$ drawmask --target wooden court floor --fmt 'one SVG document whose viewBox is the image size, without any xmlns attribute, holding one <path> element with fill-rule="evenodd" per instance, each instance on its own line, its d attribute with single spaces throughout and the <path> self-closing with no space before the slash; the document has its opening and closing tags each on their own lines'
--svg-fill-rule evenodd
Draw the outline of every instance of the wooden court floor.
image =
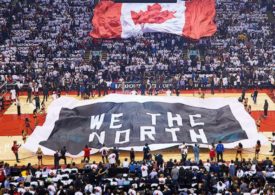
<svg viewBox="0 0 275 195">
<path fill-rule="evenodd" d="M 11 150 L 13 140 L 16 140 L 20 143 L 22 143 L 22 138 L 19 134 L 18 136 L 0 136 L 0 159 L 8 162 L 11 164 L 15 163 L 15 158 Z M 264 101 L 267 99 L 269 103 L 269 110 L 275 110 L 275 105 L 269 97 L 269 96 L 264 93 L 259 93 L 258 97 L 258 101 L 256 105 L 252 102 L 250 95 L 246 95 L 249 97 L 249 103 L 252 107 L 252 111 L 262 111 L 263 109 Z M 19 156 L 21 160 L 20 165 L 24 165 L 28 163 L 37 164 L 37 159 L 35 154 L 21 147 L 19 151 Z M 163 150 L 152 152 L 153 154 L 158 153 L 162 153 L 165 160 L 174 159 L 180 160 L 180 151 L 176 148 L 171 148 Z M 32 114 L 33 109 L 34 105 L 26 102 L 26 96 L 20 96 L 21 108 L 23 114 Z M 260 160 L 268 157 L 273 159 L 273 157 L 269 151 L 270 149 L 270 144 L 261 147 Z M 231 97 L 238 98 L 240 95 L 240 93 L 221 93 L 213 95 L 207 93 L 205 98 L 214 97 Z M 224 160 L 228 161 L 235 158 L 236 151 L 232 149 L 230 151 L 229 149 L 225 151 Z M 254 148 L 245 149 L 243 156 L 245 159 L 254 158 Z M 202 149 L 199 157 L 203 160 L 207 160 L 209 156 L 209 149 Z M 43 164 L 48 165 L 53 165 L 53 156 L 44 156 L 43 160 Z M 11 105 L 4 114 L 15 114 L 17 113 L 15 105 Z M 101 158 L 99 154 L 91 155 L 91 161 L 100 162 Z M 121 151 L 120 158 L 121 160 L 127 157 L 129 158 L 129 152 L 125 151 Z M 68 157 L 68 162 L 72 162 L 81 163 L 82 158 L 78 158 L 74 159 Z M 197 97 L 200 95 L 191 93 L 193 94 L 185 94 L 181 96 L 189 97 Z M 136 160 L 142 160 L 142 153 L 136 153 Z M 195 159 L 190 148 L 188 158 Z M 271 137 L 271 132 L 262 132 L 267 137 Z M 50 97 L 46 104 L 46 109 L 52 101 Z M 69 95 L 74 98 L 81 99 L 74 95 Z M 42 100 L 42 97 L 39 98 Z"/>
</svg>

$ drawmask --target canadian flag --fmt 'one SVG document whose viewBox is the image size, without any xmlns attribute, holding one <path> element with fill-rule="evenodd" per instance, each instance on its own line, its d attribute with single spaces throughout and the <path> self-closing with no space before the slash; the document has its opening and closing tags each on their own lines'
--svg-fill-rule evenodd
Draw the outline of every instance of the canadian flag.
<svg viewBox="0 0 275 195">
<path fill-rule="evenodd" d="M 213 21 L 216 13 L 215 8 L 215 0 L 202 0 L 180 1 L 176 3 L 116 3 L 110 0 L 104 1 L 103 0 L 94 8 L 94 16 L 92 20 L 92 24 L 93 28 L 89 35 L 95 38 L 127 38 L 140 35 L 147 32 L 162 32 L 175 34 L 187 37 L 193 39 L 199 39 L 202 37 L 210 36 L 215 33 L 217 28 L 215 23 Z"/>
</svg>

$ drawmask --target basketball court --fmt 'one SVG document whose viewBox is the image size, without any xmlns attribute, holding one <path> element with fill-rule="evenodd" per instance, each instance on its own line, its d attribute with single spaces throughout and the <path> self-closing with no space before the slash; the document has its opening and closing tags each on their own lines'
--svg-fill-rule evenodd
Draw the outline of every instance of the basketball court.
<svg viewBox="0 0 275 195">
<path fill-rule="evenodd" d="M 31 121 L 32 128 L 34 126 L 34 122 L 32 114 L 35 105 L 26 102 L 27 97 L 23 95 L 20 96 L 21 110 L 21 116 L 17 116 L 17 109 L 15 104 L 10 105 L 0 117 L 0 159 L 11 164 L 15 163 L 15 157 L 11 150 L 12 144 L 15 139 L 18 143 L 23 144 L 21 132 L 24 127 L 24 120 L 27 116 Z M 275 104 L 268 94 L 268 90 L 260 90 L 258 95 L 257 104 L 254 104 L 250 96 L 251 92 L 247 92 L 246 95 L 249 99 L 248 105 L 252 105 L 252 111 L 251 115 L 256 121 L 263 113 L 263 109 L 264 101 L 267 100 L 269 104 L 269 108 L 268 117 L 261 122 L 260 133 L 267 137 L 271 137 L 272 133 L 275 129 Z M 35 154 L 21 147 L 19 151 L 20 165 L 23 165 L 28 163 L 37 164 L 37 158 Z M 152 152 L 153 154 L 158 153 L 162 153 L 165 160 L 174 159 L 180 160 L 180 153 L 176 146 L 166 149 Z M 220 92 L 213 95 L 209 93 L 205 93 L 205 98 L 215 97 L 234 98 L 238 99 L 241 93 L 238 91 L 232 91 L 228 90 L 225 92 Z M 273 158 L 271 153 L 269 152 L 270 148 L 270 143 L 262 146 L 259 158 L 264 159 L 267 157 Z M 233 149 L 227 149 L 224 155 L 224 159 L 228 161 L 235 158 L 236 151 Z M 243 157 L 246 159 L 253 158 L 255 149 L 253 148 L 244 149 Z M 196 91 L 185 91 L 179 96 L 192 97 L 198 97 L 201 95 Z M 209 149 L 201 149 L 200 158 L 206 161 L 209 157 Z M 53 156 L 44 156 L 43 161 L 43 165 L 53 165 Z M 38 125 L 43 125 L 45 118 L 45 114 L 38 114 Z M 98 153 L 91 155 L 91 161 L 101 161 L 101 157 Z M 82 158 L 72 158 L 68 157 L 67 162 L 81 163 Z M 120 155 L 121 160 L 128 156 L 129 159 L 129 151 L 122 151 Z M 143 153 L 137 151 L 136 156 L 136 160 L 142 160 Z M 50 96 L 46 104 L 46 110 L 52 101 Z M 194 159 L 192 151 L 190 148 L 188 158 Z M 72 94 L 68 96 L 78 99 L 81 97 Z M 42 101 L 43 96 L 40 96 L 40 100 Z M 164 94 L 160 94 L 160 96 L 164 96 Z M 99 96 L 94 99 L 100 98 Z"/>
</svg>

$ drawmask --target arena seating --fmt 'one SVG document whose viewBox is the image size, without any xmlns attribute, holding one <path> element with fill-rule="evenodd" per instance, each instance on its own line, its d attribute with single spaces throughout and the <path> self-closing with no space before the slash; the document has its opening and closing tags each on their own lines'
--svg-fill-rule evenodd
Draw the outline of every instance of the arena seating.
<svg viewBox="0 0 275 195">
<path fill-rule="evenodd" d="M 4 164 L 5 172 L 9 175 L 7 180 L 3 184 L 3 193 L 40 194 L 94 194 L 98 195 L 105 194 L 120 194 L 123 192 L 130 194 L 175 194 L 238 194 L 250 193 L 253 194 L 270 194 L 274 193 L 275 172 L 271 160 L 267 159 L 260 163 L 250 160 L 237 161 L 228 163 L 204 162 L 197 164 L 188 160 L 183 164 L 176 161 L 172 162 L 172 160 L 168 162 L 163 166 L 158 166 L 156 161 L 149 161 L 145 164 L 138 162 L 132 162 L 126 166 L 117 167 L 106 164 L 87 163 L 82 167 L 77 167 L 74 163 L 59 169 L 49 168 L 46 167 L 42 169 L 36 168 L 29 164 L 20 168 L 15 165 L 11 166 Z M 146 172 L 146 176 L 144 176 L 144 166 L 148 168 Z"/>
<path fill-rule="evenodd" d="M 242 84 L 249 86 L 260 86 L 267 87 L 274 83 L 274 48 L 272 24 L 267 16 L 268 3 L 264 1 L 240 1 L 218 0 L 216 6 L 218 31 L 215 36 L 197 41 L 188 40 L 182 37 L 168 34 L 148 33 L 143 36 L 124 40 L 92 40 L 88 35 L 92 28 L 90 23 L 93 7 L 93 1 L 86 1 L 72 0 L 68 2 L 60 0 L 56 1 L 44 0 L 39 1 L 39 7 L 31 1 L 25 1 L 14 3 L 10 0 L 5 0 L 1 7 L 0 23 L 2 31 L 0 51 L 0 65 L 1 80 L 7 80 L 11 82 L 19 81 L 23 83 L 34 81 L 41 84 L 48 82 L 53 86 L 61 88 L 75 89 L 78 84 L 92 83 L 96 84 L 102 79 L 109 81 L 132 81 L 140 82 L 147 78 L 152 82 L 164 82 L 177 83 L 183 88 L 191 88 L 211 85 L 211 80 L 213 76 L 215 86 L 238 87 Z M 199 55 L 190 55 L 193 50 Z"/>
</svg>

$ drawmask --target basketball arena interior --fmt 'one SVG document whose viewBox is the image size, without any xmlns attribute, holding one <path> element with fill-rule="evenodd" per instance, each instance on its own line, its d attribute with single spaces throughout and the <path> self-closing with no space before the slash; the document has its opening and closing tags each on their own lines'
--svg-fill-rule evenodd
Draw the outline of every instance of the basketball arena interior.
<svg viewBox="0 0 275 195">
<path fill-rule="evenodd" d="M 275 0 L 67 0 L 0 0 L 0 194 L 77 195 L 161 195 L 216 194 L 238 195 L 245 194 L 275 194 L 275 32 Z"/>
</svg>

